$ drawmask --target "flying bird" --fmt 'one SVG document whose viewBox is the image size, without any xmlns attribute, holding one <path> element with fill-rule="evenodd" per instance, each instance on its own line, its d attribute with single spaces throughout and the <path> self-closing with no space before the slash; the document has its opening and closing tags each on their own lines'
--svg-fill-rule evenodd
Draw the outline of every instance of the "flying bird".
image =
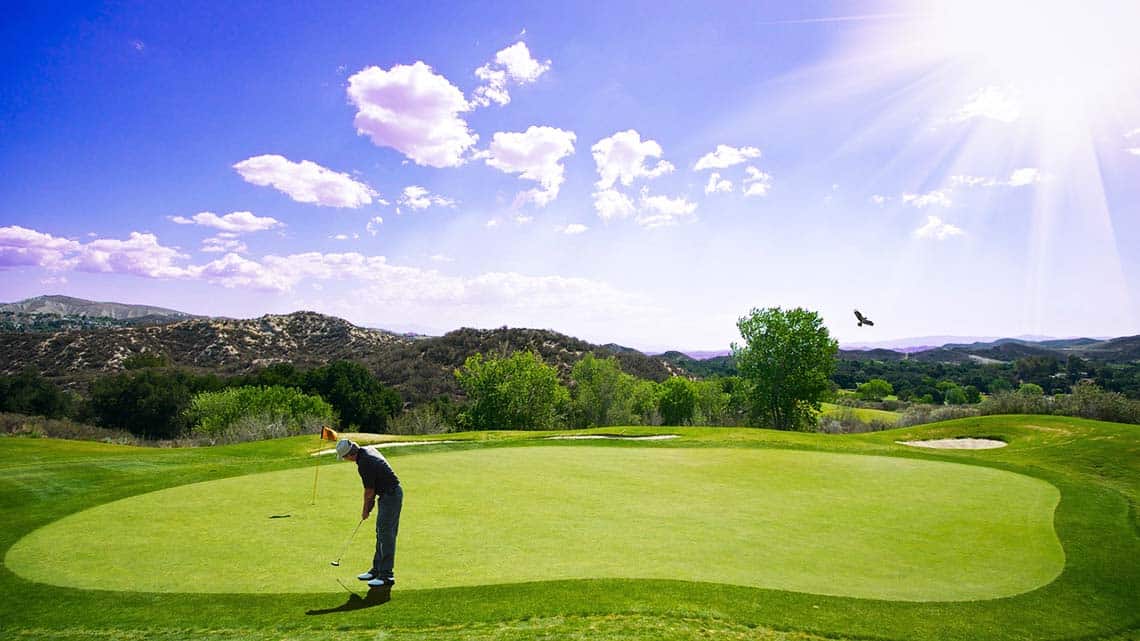
<svg viewBox="0 0 1140 641">
<path fill-rule="evenodd" d="M 862 327 L 863 325 L 872 326 L 875 324 L 871 320 L 863 316 L 861 312 L 858 309 L 854 310 L 854 314 L 858 321 L 858 326 Z"/>
</svg>

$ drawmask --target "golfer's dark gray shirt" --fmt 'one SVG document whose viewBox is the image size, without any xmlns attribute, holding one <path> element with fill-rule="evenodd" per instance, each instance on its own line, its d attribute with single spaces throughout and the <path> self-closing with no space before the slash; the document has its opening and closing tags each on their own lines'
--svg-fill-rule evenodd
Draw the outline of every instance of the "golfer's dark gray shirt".
<svg viewBox="0 0 1140 641">
<path fill-rule="evenodd" d="M 380 453 L 371 447 L 359 448 L 356 460 L 358 471 L 363 483 L 364 488 L 370 488 L 381 494 L 392 490 L 399 484 L 399 480 L 390 465 Z"/>
</svg>

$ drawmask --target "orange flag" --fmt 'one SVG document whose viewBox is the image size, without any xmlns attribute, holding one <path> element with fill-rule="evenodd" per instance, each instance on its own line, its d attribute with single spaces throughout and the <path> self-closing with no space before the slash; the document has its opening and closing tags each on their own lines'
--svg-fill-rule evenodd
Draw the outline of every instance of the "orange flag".
<svg viewBox="0 0 1140 641">
<path fill-rule="evenodd" d="M 339 437 L 338 433 L 329 427 L 325 426 L 326 427 L 322 427 L 321 434 L 321 440 L 333 441 L 337 441 Z"/>
</svg>

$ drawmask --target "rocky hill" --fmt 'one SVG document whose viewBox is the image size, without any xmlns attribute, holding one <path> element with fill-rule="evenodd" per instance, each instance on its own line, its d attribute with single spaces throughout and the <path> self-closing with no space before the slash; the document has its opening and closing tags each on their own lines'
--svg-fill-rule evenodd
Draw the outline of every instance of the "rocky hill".
<svg viewBox="0 0 1140 641">
<path fill-rule="evenodd" d="M 144 318 L 179 320 L 195 318 L 195 315 L 171 309 L 144 305 L 136 305 L 111 302 L 99 302 L 59 295 L 45 295 L 13 303 L 0 304 L 0 312 L 31 314 L 48 314 L 60 316 L 76 316 L 106 318 L 116 320 L 128 320 Z"/>
<path fill-rule="evenodd" d="M 492 330 L 460 329 L 439 337 L 412 338 L 381 330 L 358 327 L 342 319 L 309 312 L 298 312 L 286 315 L 269 315 L 245 320 L 196 318 L 162 325 L 73 329 L 64 331 L 0 332 L 0 372 L 12 375 L 29 366 L 45 375 L 75 385 L 95 375 L 120 371 L 131 356 L 155 355 L 172 365 L 225 375 L 247 373 L 275 363 L 290 362 L 305 370 L 339 359 L 356 360 L 368 366 L 382 381 L 400 391 L 406 400 L 415 401 L 459 393 L 453 373 L 471 354 L 508 354 L 517 350 L 535 350 L 567 380 L 573 364 L 587 352 L 617 358 L 624 372 L 659 381 L 673 374 L 686 374 L 681 368 L 631 349 L 595 345 L 549 330 L 499 328 Z"/>
</svg>

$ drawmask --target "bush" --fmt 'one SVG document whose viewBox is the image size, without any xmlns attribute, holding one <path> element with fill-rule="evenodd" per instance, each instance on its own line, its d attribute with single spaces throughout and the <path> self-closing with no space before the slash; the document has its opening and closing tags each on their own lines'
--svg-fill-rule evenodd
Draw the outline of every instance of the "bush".
<svg viewBox="0 0 1140 641">
<path fill-rule="evenodd" d="M 1119 393 L 1106 391 L 1091 382 L 1082 382 L 1072 388 L 1072 393 L 1056 397 L 1053 409 L 1054 413 L 1098 420 L 1126 423 L 1140 424 L 1140 401 L 1132 400 Z"/>
<path fill-rule="evenodd" d="M 62 439 L 98 441 L 124 445 L 144 445 L 143 441 L 127 432 L 118 430 L 111 430 L 68 420 L 58 420 L 49 418 L 9 413 L 0 413 L 0 434 L 11 436 L 46 437 Z"/>
<path fill-rule="evenodd" d="M 697 404 L 697 396 L 692 382 L 682 377 L 674 376 L 662 383 L 658 406 L 664 425 L 684 425 L 692 422 Z"/>
<path fill-rule="evenodd" d="M 236 387 L 217 392 L 201 393 L 193 397 L 186 412 L 186 420 L 192 427 L 193 435 L 217 442 L 238 442 L 301 434 L 309 427 L 336 422 L 336 414 L 331 405 L 319 396 L 307 395 L 295 388 L 272 386 L 268 387 Z"/>
<path fill-rule="evenodd" d="M 89 400 L 83 413 L 101 427 L 124 429 L 136 435 L 152 439 L 173 439 L 181 437 L 188 429 L 185 413 L 195 393 L 219 389 L 222 383 L 214 376 L 195 376 L 180 370 L 167 371 L 146 369 L 97 379 L 91 383 Z"/>
<path fill-rule="evenodd" d="M 57 418 L 69 415 L 73 405 L 71 397 L 34 370 L 28 369 L 15 376 L 0 376 L 0 411 Z"/>
<path fill-rule="evenodd" d="M 1006 414 L 1049 414 L 1052 409 L 1050 400 L 1042 395 L 1028 393 L 1004 391 L 994 394 L 983 400 L 978 407 L 981 415 Z"/>
<path fill-rule="evenodd" d="M 345 429 L 358 429 L 365 432 L 384 433 L 387 429 L 387 420 L 402 411 L 403 403 L 398 393 L 382 384 L 367 368 L 358 363 L 347 361 L 338 361 L 303 374 L 302 388 L 308 393 L 317 393 L 333 407 L 340 416 L 340 428 Z M 281 374 L 286 377 L 289 370 L 282 368 Z"/>
<path fill-rule="evenodd" d="M 893 394 L 894 390 L 891 384 L 885 380 L 878 377 L 858 386 L 856 391 L 861 400 L 870 401 L 881 401 L 887 396 Z"/>
<path fill-rule="evenodd" d="M 908 408 L 893 427 L 906 427 L 910 426 L 977 416 L 982 412 L 977 408 L 959 405 L 949 406 L 941 406 L 925 404 L 915 404 Z"/>
<path fill-rule="evenodd" d="M 389 422 L 389 433 L 405 435 L 422 435 L 446 433 L 452 431 L 452 426 L 447 423 L 443 414 L 432 405 L 421 405 L 406 411 Z"/>
<path fill-rule="evenodd" d="M 837 434 L 860 433 L 886 430 L 897 426 L 894 424 L 878 420 L 872 420 L 868 422 L 862 421 L 852 409 L 843 409 L 838 412 L 834 412 L 820 418 L 818 424 L 818 431 L 822 433 Z"/>
</svg>

